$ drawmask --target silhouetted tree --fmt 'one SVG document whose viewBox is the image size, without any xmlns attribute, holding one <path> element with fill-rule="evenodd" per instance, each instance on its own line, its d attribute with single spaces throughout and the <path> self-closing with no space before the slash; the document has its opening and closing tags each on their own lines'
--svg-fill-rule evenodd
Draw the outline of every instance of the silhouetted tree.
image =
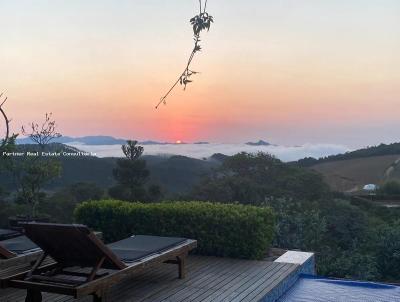
<svg viewBox="0 0 400 302">
<path fill-rule="evenodd" d="M 148 180 L 150 173 L 146 166 L 146 161 L 141 159 L 140 158 L 144 150 L 142 146 L 139 146 L 137 141 L 128 140 L 126 144 L 122 146 L 122 150 L 125 156 L 125 158 L 118 159 L 116 163 L 116 167 L 113 171 L 114 178 L 117 182 L 117 185 L 109 189 L 109 195 L 114 198 L 122 200 L 133 201 L 149 201 L 150 199 L 146 189 L 145 185 Z M 152 191 L 154 194 L 155 190 L 153 187 Z"/>
<path fill-rule="evenodd" d="M 51 158 L 43 158 L 40 153 L 45 150 L 46 146 L 54 139 L 62 135 L 56 131 L 56 124 L 52 117 L 51 112 L 50 114 L 46 113 L 44 122 L 40 125 L 36 123 L 32 122 L 29 128 L 22 127 L 22 133 L 31 139 L 39 147 L 37 155 L 29 156 L 26 153 L 24 157 L 14 159 L 11 168 L 11 170 L 18 186 L 17 198 L 17 202 L 29 205 L 30 209 L 30 216 L 35 217 L 37 213 L 36 210 L 40 202 L 44 200 L 45 194 L 42 190 L 45 185 L 61 174 L 61 164 L 58 160 Z"/>
<path fill-rule="evenodd" d="M 27 136 L 35 143 L 39 145 L 42 149 L 53 140 L 57 138 L 61 137 L 61 134 L 57 132 L 56 128 L 56 124 L 55 120 L 52 120 L 52 113 L 45 113 L 45 119 L 42 124 L 32 122 L 28 128 L 22 126 L 22 134 Z"/>
<path fill-rule="evenodd" d="M 139 157 L 143 154 L 144 148 L 136 144 L 139 142 L 135 141 L 128 140 L 126 145 L 124 145 L 122 146 L 122 150 L 126 158 L 132 161 L 139 159 Z"/>
<path fill-rule="evenodd" d="M 0 95 L 0 114 L 3 119 L 4 127 L 4 137 L 0 139 L 0 169 L 4 168 L 4 164 L 9 161 L 8 157 L 3 155 L 3 152 L 10 152 L 14 150 L 15 148 L 15 140 L 18 135 L 16 134 L 11 134 L 10 125 L 10 120 L 8 117 L 4 108 L 5 103 L 6 103 L 8 99 L 6 96 L 3 100 L 2 98 L 4 94 L 2 92 Z"/>
<path fill-rule="evenodd" d="M 0 95 L 0 113 L 4 121 L 4 125 L 5 131 L 4 137 L 1 139 L 0 146 L 0 151 L 1 153 L 8 150 L 9 146 L 14 144 L 15 139 L 17 135 L 13 134 L 12 136 L 10 133 L 10 121 L 3 107 L 6 102 L 8 98 L 6 97 L 2 100 L 3 94 L 2 92 Z"/>
</svg>

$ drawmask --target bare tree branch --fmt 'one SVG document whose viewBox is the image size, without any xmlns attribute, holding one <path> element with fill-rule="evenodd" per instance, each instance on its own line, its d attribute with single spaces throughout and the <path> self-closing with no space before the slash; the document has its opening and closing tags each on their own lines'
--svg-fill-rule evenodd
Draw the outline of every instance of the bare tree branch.
<svg viewBox="0 0 400 302">
<path fill-rule="evenodd" d="M 201 47 L 199 43 L 201 42 L 200 37 L 200 32 L 206 29 L 209 30 L 212 22 L 214 22 L 213 17 L 206 12 L 207 4 L 207 0 L 204 1 L 204 6 L 201 5 L 203 0 L 199 0 L 199 6 L 200 10 L 198 15 L 189 20 L 193 28 L 194 38 L 194 46 L 188 60 L 184 70 L 179 76 L 178 78 L 164 96 L 162 96 L 159 102 L 155 108 L 157 109 L 162 104 L 166 105 L 166 100 L 169 95 L 178 84 L 183 85 L 185 90 L 187 85 L 193 81 L 189 78 L 193 75 L 198 73 L 198 72 L 191 70 L 190 66 L 194 57 L 197 52 L 201 51 Z"/>
<path fill-rule="evenodd" d="M 6 132 L 5 131 L 5 136 L 2 140 L 0 145 L 0 149 L 3 149 L 8 143 L 10 136 L 10 125 L 9 127 L 10 122 L 3 107 L 3 106 L 6 102 L 8 98 L 6 96 L 2 102 L 1 101 L 0 108 L 0 112 L 4 120 Z M 3 93 L 0 94 L 0 100 L 3 96 Z"/>
<path fill-rule="evenodd" d="M 29 131 L 22 125 L 22 134 L 28 136 L 32 141 L 36 143 L 41 147 L 43 147 L 48 144 L 52 140 L 62 136 L 56 130 L 57 126 L 55 121 L 52 118 L 52 113 L 45 113 L 45 120 L 40 124 L 32 122 L 29 126 L 30 130 Z"/>
</svg>

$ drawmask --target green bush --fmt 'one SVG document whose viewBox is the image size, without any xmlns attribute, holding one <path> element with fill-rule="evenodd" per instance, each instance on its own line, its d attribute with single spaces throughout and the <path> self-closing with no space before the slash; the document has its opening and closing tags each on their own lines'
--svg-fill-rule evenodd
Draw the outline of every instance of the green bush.
<svg viewBox="0 0 400 302">
<path fill-rule="evenodd" d="M 170 202 L 146 204 L 125 202 L 113 200 L 84 202 L 75 208 L 75 221 L 85 224 L 96 230 L 102 231 L 105 240 L 109 242 L 122 239 L 132 234 L 138 234 L 168 236 L 175 236 L 196 239 L 198 243 L 197 253 L 204 255 L 209 255 L 253 259 L 261 259 L 265 254 L 272 240 L 274 229 L 274 216 L 270 208 L 262 208 L 251 206 L 228 204 L 218 204 L 207 202 Z"/>
<path fill-rule="evenodd" d="M 378 194 L 379 193 L 383 195 L 400 195 L 400 182 L 396 180 L 392 180 L 387 182 L 378 190 Z"/>
</svg>

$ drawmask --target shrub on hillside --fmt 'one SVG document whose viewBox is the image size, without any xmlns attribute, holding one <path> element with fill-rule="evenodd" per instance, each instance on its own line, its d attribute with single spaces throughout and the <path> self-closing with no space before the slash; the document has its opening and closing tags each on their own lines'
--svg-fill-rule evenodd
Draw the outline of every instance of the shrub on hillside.
<svg viewBox="0 0 400 302">
<path fill-rule="evenodd" d="M 146 204 L 140 203 L 132 203 L 113 200 L 104 200 L 81 203 L 75 210 L 75 218 L 77 222 L 82 223 L 102 232 L 106 241 L 114 241 L 135 234 L 184 237 L 198 240 L 196 252 L 200 254 L 251 259 L 261 259 L 265 254 L 272 240 L 274 229 L 274 216 L 270 208 L 260 208 L 251 206 L 228 204 L 218 204 L 206 202 L 170 202 Z"/>
<path fill-rule="evenodd" d="M 196 186 L 191 193 L 192 199 L 201 200 L 210 200 L 218 202 L 238 202 L 242 204 L 264 205 L 266 200 L 278 198 L 282 198 L 300 200 L 317 200 L 325 198 L 330 194 L 328 185 L 324 183 L 322 176 L 310 170 L 285 163 L 276 158 L 272 155 L 265 153 L 250 153 L 242 152 L 228 158 L 223 162 L 222 166 L 217 169 Z"/>
<path fill-rule="evenodd" d="M 384 195 L 395 196 L 399 196 L 400 194 L 400 181 L 395 180 L 391 180 L 391 181 L 386 182 L 378 191 L 379 194 Z"/>
</svg>

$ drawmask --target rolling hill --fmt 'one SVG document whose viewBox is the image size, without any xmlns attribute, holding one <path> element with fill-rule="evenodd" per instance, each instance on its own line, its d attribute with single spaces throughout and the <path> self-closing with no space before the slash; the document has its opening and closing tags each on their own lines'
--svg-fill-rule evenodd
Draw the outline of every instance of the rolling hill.
<svg viewBox="0 0 400 302">
<path fill-rule="evenodd" d="M 388 180 L 396 179 L 400 180 L 400 143 L 387 145 L 383 144 L 337 155 L 317 159 L 313 158 L 307 158 L 291 163 L 320 172 L 333 191 L 348 192 L 354 192 L 360 190 L 366 183 L 381 184 Z M 143 156 L 150 171 L 150 183 L 161 185 L 170 196 L 187 192 L 204 176 L 223 162 L 228 156 L 221 154 L 215 154 L 207 160 L 203 160 L 182 156 L 155 156 L 151 155 Z M 63 168 L 63 174 L 46 188 L 52 190 L 78 182 L 91 182 L 105 188 L 115 185 L 112 171 L 115 166 L 116 158 L 101 158 L 89 156 L 82 157 L 60 157 Z M 12 176 L 5 173 L 0 173 L 0 183 L 10 190 L 14 189 Z M 50 152 L 62 149 L 76 151 L 80 150 L 58 143 L 53 143 L 48 147 Z M 26 149 L 35 150 L 39 147 L 33 145 L 18 145 L 17 150 Z"/>
<path fill-rule="evenodd" d="M 386 181 L 395 179 L 400 181 L 400 143 L 394 143 L 392 144 L 382 144 L 375 146 L 364 148 L 350 152 L 326 157 L 318 159 L 312 158 L 306 158 L 296 161 L 298 165 L 312 169 L 322 174 L 324 178 L 333 190 L 343 192 L 355 192 L 361 190 L 365 184 L 376 184 L 380 185 Z"/>
<path fill-rule="evenodd" d="M 220 165 L 221 162 L 217 159 L 203 160 L 182 156 L 158 156 L 146 155 L 141 158 L 146 160 L 150 175 L 149 183 L 160 185 L 167 194 L 184 193 L 188 191 L 204 176 L 214 168 Z M 115 165 L 116 158 L 100 158 L 92 156 L 80 156 L 66 157 L 62 156 L 57 158 L 61 161 L 62 167 L 62 173 L 60 177 L 52 181 L 45 189 L 52 191 L 65 186 L 80 182 L 89 182 L 94 183 L 103 188 L 108 188 L 115 184 L 112 172 Z M 7 189 L 11 191 L 15 188 L 12 175 L 3 171 L 0 175 L 0 184 Z M 57 151 L 78 151 L 80 150 L 58 143 L 53 143 L 48 146 L 46 151 L 52 152 Z M 38 151 L 38 145 L 18 145 L 16 151 Z"/>
<path fill-rule="evenodd" d="M 325 162 L 310 166 L 310 169 L 314 170 L 322 174 L 325 180 L 333 190 L 343 192 L 352 192 L 361 190 L 364 185 L 369 184 L 377 184 L 379 185 L 388 180 L 393 179 L 400 179 L 400 154 L 396 155 L 389 155 L 365 157 L 344 160 L 340 160 Z"/>
</svg>

